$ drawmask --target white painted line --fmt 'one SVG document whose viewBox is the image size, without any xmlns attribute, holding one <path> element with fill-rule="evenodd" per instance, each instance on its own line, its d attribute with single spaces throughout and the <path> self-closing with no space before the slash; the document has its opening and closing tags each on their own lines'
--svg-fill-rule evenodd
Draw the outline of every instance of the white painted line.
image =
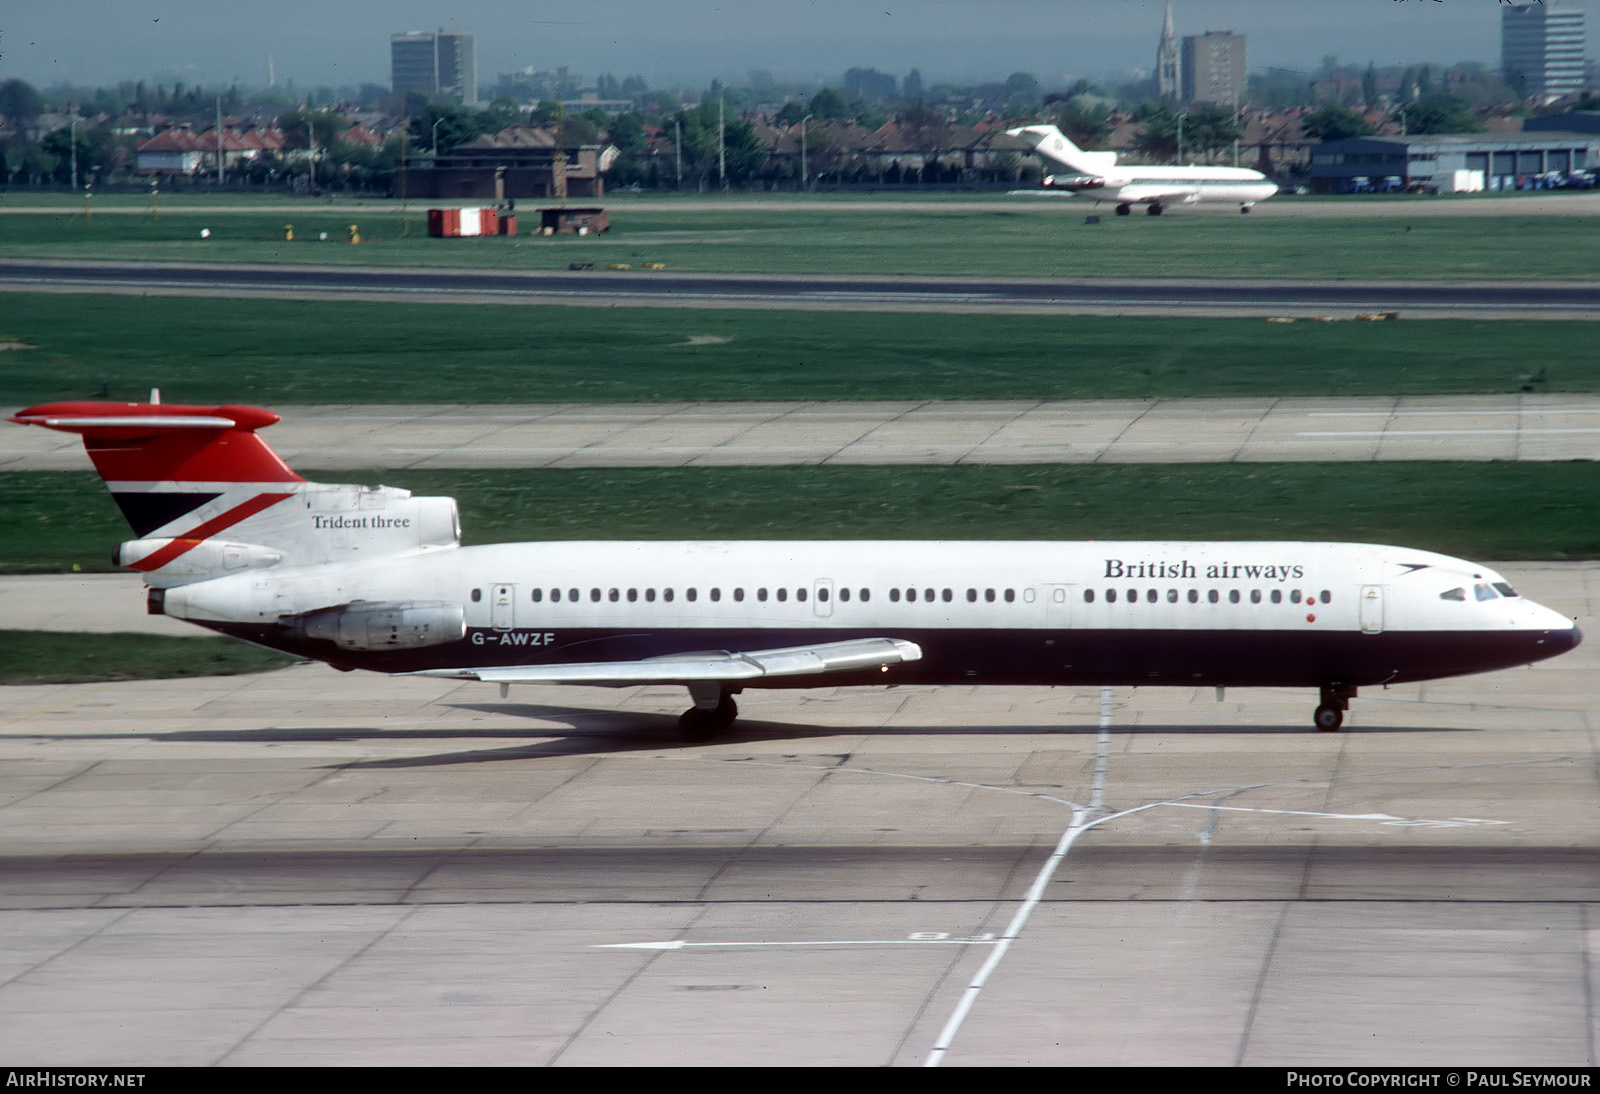
<svg viewBox="0 0 1600 1094">
<path fill-rule="evenodd" d="M 1112 712 L 1112 688 L 1102 686 L 1096 768 L 1090 810 L 1074 808 L 1072 820 L 1049 858 L 1035 877 L 1026 897 L 987 959 L 967 987 L 941 1032 L 924 1066 L 938 1067 L 993 972 L 998 968 L 1013 941 L 1019 937 L 1029 918 L 1043 897 L 1046 888 L 1077 838 L 1095 822 L 1089 819 L 1102 810 Z"/>
<path fill-rule="evenodd" d="M 999 943 L 993 936 L 984 938 L 946 938 L 875 940 L 772 941 L 734 942 L 691 942 L 680 940 L 657 942 L 598 944 L 590 948 L 606 948 L 660 950 L 679 950 L 688 948 L 765 947 L 801 947 L 927 945 L 994 945 Z"/>
<path fill-rule="evenodd" d="M 1315 417 L 1417 417 L 1473 415 L 1523 415 L 1565 413 L 1600 413 L 1600 406 L 1568 406 L 1562 405 L 1536 406 L 1435 408 L 1425 409 L 1403 409 L 1397 408 L 1365 410 L 1314 410 L 1305 412 L 1306 416 Z M 1294 410 L 1283 410 L 1283 414 L 1292 415 Z"/>
<path fill-rule="evenodd" d="M 1045 888 L 1077 838 L 1087 829 L 1088 812 L 1075 809 L 1072 821 L 1049 858 L 1036 876 L 1023 903 L 1018 909 L 989 956 L 968 985 L 952 1014 L 941 1031 L 924 1066 L 939 1067 L 952 1042 L 990 977 L 997 968 L 1042 898 Z"/>
<path fill-rule="evenodd" d="M 1453 436 L 1504 436 L 1600 434 L 1600 428 L 1542 429 L 1538 428 L 1518 429 L 1465 429 L 1443 430 L 1399 430 L 1300 432 L 1295 435 L 1299 437 L 1348 438 L 1378 437 L 1383 438 L 1406 437 Z"/>
</svg>

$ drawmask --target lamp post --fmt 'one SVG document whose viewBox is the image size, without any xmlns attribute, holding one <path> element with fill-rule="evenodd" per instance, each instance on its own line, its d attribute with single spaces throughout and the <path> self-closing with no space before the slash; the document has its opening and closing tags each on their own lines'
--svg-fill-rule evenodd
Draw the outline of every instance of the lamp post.
<svg viewBox="0 0 1600 1094">
<path fill-rule="evenodd" d="M 802 191 L 806 188 L 808 181 L 807 148 L 807 124 L 815 116 L 808 113 L 801 121 L 801 185 Z"/>
</svg>

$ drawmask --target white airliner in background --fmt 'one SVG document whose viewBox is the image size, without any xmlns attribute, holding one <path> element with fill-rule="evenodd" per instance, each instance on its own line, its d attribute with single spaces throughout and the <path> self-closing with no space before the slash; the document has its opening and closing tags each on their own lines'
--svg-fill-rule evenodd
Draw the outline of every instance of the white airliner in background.
<svg viewBox="0 0 1600 1094">
<path fill-rule="evenodd" d="M 745 688 L 880 684 L 1301 686 L 1320 689 L 1315 725 L 1337 730 L 1356 688 L 1507 668 L 1563 653 L 1581 641 L 1573 621 L 1518 596 L 1499 574 L 1471 562 L 1405 547 L 1303 542 L 882 542 L 878 541 L 550 542 L 461 547 L 456 503 L 394 488 L 312 483 L 299 478 L 256 433 L 279 416 L 253 407 L 69 401 L 21 410 L 10 420 L 78 434 L 135 534 L 114 552 L 118 564 L 144 574 L 150 611 L 339 667 L 513 684 L 686 685 L 693 703 L 680 722 L 685 737 L 702 740 L 736 717 L 733 695 Z"/>
<path fill-rule="evenodd" d="M 1035 125 L 1008 130 L 1006 135 L 1027 140 L 1040 157 L 1075 173 L 1045 176 L 1044 187 L 1086 195 L 1100 201 L 1115 202 L 1117 215 L 1129 215 L 1133 204 L 1146 204 L 1149 215 L 1160 215 L 1166 205 L 1223 202 L 1238 203 L 1242 212 L 1248 212 L 1255 203 L 1273 196 L 1279 188 L 1261 173 L 1252 169 L 1209 166 L 1118 165 L 1116 152 L 1088 152 L 1080 149 L 1054 125 Z"/>
</svg>

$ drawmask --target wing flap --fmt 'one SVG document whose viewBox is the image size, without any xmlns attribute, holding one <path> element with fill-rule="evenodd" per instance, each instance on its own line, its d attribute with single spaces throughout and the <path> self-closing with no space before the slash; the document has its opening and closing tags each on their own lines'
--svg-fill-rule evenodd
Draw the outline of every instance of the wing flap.
<svg viewBox="0 0 1600 1094">
<path fill-rule="evenodd" d="M 741 652 L 713 651 L 631 661 L 431 669 L 405 674 L 411 675 L 501 683 L 537 683 L 616 685 L 737 681 L 757 678 L 815 675 L 891 665 L 921 659 L 921 648 L 912 642 L 893 638 L 870 638 L 812 645 Z"/>
</svg>

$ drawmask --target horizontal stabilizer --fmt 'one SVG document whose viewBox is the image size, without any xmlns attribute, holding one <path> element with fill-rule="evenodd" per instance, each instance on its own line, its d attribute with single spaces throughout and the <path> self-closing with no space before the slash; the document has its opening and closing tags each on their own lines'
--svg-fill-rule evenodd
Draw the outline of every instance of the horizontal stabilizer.
<svg viewBox="0 0 1600 1094">
<path fill-rule="evenodd" d="M 411 675 L 501 683 L 536 683 L 614 685 L 732 681 L 767 677 L 816 675 L 885 666 L 922 659 L 921 648 L 912 642 L 891 638 L 869 638 L 822 644 L 743 652 L 713 651 L 633 661 L 575 663 L 424 670 Z"/>
</svg>

